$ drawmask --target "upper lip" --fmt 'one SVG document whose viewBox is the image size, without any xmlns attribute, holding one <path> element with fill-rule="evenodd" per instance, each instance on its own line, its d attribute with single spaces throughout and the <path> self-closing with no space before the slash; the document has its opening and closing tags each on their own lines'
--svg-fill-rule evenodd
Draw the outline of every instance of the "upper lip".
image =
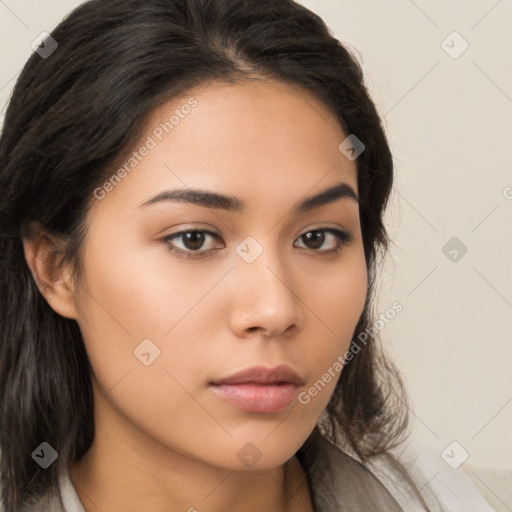
<svg viewBox="0 0 512 512">
<path fill-rule="evenodd" d="M 224 384 L 229 385 L 251 383 L 266 384 L 291 383 L 300 386 L 304 384 L 304 381 L 299 374 L 286 365 L 280 365 L 273 368 L 267 368 L 263 366 L 257 366 L 246 369 L 236 373 L 224 379 L 213 382 L 213 384 L 219 385 Z"/>
</svg>

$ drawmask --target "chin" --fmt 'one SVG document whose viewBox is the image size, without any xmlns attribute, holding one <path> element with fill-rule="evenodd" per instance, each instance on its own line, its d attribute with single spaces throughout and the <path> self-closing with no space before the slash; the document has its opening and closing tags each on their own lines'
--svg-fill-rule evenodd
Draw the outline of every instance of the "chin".
<svg viewBox="0 0 512 512">
<path fill-rule="evenodd" d="M 219 443 L 214 452 L 210 450 L 209 457 L 212 464 L 233 471 L 257 471 L 269 470 L 281 466 L 292 458 L 308 437 L 309 433 L 304 433 L 300 436 L 295 437 L 287 435 L 280 435 L 277 430 L 270 434 L 271 430 L 266 429 L 263 433 L 259 431 L 257 435 L 238 436 L 224 443 Z"/>
</svg>

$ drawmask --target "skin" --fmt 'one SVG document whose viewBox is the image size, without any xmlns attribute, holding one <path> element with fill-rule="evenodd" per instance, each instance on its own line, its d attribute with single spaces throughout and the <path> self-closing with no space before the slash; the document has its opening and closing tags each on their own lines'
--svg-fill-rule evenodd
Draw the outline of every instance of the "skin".
<svg viewBox="0 0 512 512">
<path fill-rule="evenodd" d="M 192 95 L 199 103 L 103 200 L 93 200 L 88 216 L 89 229 L 82 249 L 84 272 L 81 283 L 72 282 L 69 269 L 60 266 L 48 250 L 52 238 L 41 236 L 24 241 L 26 259 L 41 290 L 55 312 L 78 321 L 93 370 L 96 436 L 91 447 L 81 462 L 69 465 L 71 478 L 86 511 L 238 511 L 279 511 L 312 510 L 311 498 L 303 469 L 294 455 L 314 428 L 333 391 L 339 374 L 305 406 L 297 401 L 283 411 L 271 414 L 246 412 L 218 398 L 208 384 L 254 365 L 271 367 L 286 363 L 305 379 L 304 391 L 313 385 L 348 348 L 366 299 L 367 277 L 357 201 L 343 198 L 296 216 L 291 210 L 297 202 L 344 181 L 357 192 L 357 166 L 337 149 L 346 136 L 333 114 L 310 94 L 283 83 L 266 80 L 231 84 L 211 84 L 162 105 L 151 114 L 143 140 Z M 162 191 L 180 187 L 196 187 L 238 197 L 247 203 L 246 213 L 230 212 L 182 202 L 161 202 L 141 209 L 140 204 Z M 193 252 L 182 236 L 164 243 L 161 238 L 188 229 L 208 229 L 218 234 L 220 239 L 207 236 L 201 249 L 215 251 L 203 258 L 183 258 L 169 251 L 169 245 Z M 324 245 L 309 243 L 301 235 L 323 227 L 345 230 L 354 238 L 334 254 L 321 252 L 336 247 L 336 238 L 325 232 Z M 133 351 L 147 337 L 160 349 L 160 356 L 147 367 L 136 358 Z M 234 249 L 250 235 L 264 250 L 252 264 L 243 260 Z M 246 467 L 236 455 L 250 441 L 262 456 L 252 468 Z"/>
</svg>

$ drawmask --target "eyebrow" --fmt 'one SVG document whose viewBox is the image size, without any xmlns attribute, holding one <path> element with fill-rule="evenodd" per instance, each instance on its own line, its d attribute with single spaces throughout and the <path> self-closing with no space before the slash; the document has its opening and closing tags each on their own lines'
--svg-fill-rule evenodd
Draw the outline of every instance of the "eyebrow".
<svg viewBox="0 0 512 512">
<path fill-rule="evenodd" d="M 183 202 L 211 208 L 242 213 L 246 212 L 246 205 L 244 201 L 237 197 L 224 195 L 211 191 L 188 188 L 163 191 L 141 204 L 140 207 L 146 207 L 155 203 L 171 201 L 174 202 Z M 348 199 L 359 203 L 359 199 L 355 191 L 349 184 L 342 182 L 330 187 L 323 191 L 315 195 L 307 197 L 296 205 L 292 211 L 296 214 L 301 214 L 333 202 L 340 199 Z"/>
</svg>

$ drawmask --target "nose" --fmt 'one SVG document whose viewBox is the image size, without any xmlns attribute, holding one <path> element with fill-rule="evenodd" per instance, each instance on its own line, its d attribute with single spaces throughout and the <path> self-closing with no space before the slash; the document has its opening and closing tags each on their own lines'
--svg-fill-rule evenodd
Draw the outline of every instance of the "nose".
<svg viewBox="0 0 512 512">
<path fill-rule="evenodd" d="M 236 262 L 236 267 L 232 275 L 234 289 L 232 293 L 233 300 L 231 308 L 230 321 L 230 326 L 233 333 L 240 337 L 248 337 L 260 335 L 276 337 L 287 337 L 303 329 L 305 320 L 304 307 L 304 302 L 295 290 L 298 277 L 293 277 L 291 268 L 283 264 L 274 252 L 267 249 L 253 262 L 249 264 L 241 259 Z"/>
</svg>

